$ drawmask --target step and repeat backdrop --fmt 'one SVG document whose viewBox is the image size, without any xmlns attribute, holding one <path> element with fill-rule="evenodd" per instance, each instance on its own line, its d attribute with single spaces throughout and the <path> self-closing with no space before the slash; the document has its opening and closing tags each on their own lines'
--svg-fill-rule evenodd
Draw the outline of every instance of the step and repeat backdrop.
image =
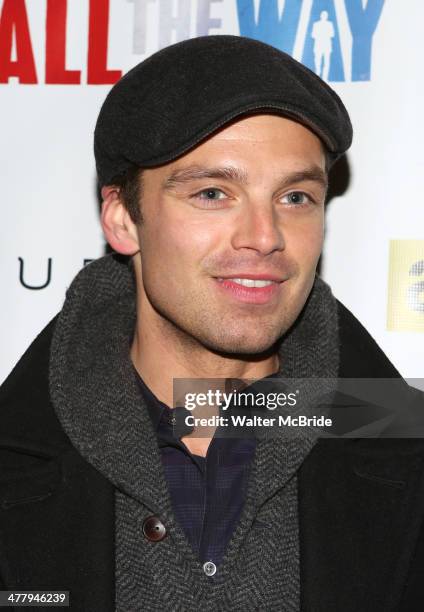
<svg viewBox="0 0 424 612">
<path fill-rule="evenodd" d="M 350 113 L 354 128 L 354 144 L 332 178 L 334 184 L 326 215 L 326 243 L 319 270 L 336 295 L 359 318 L 405 377 L 424 378 L 424 134 L 423 122 L 424 96 L 423 60 L 424 56 L 424 2 L 417 0 L 0 0 L 0 93 L 1 253 L 0 270 L 2 295 L 0 380 L 4 379 L 30 342 L 62 306 L 67 286 L 80 268 L 106 252 L 100 225 L 93 151 L 93 130 L 102 100 L 122 74 L 160 48 L 187 38 L 215 34 L 234 34 L 260 39 L 291 54 L 329 82 L 343 100 Z"/>
</svg>

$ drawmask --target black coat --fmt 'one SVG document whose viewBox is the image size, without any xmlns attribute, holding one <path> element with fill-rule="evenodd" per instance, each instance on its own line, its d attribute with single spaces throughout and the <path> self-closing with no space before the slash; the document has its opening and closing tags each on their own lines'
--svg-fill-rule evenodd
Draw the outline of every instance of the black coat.
<svg viewBox="0 0 424 612">
<path fill-rule="evenodd" d="M 71 610 L 101 612 L 114 611 L 115 529 L 113 485 L 78 453 L 62 429 L 49 399 L 48 382 L 49 349 L 55 318 L 37 338 L 19 362 L 0 390 L 0 589 L 61 589 L 71 591 Z M 305 612 L 388 612 L 396 610 L 411 612 L 424 610 L 424 441 L 417 439 L 320 439 L 304 462 L 298 474 L 300 542 L 301 610 Z M 388 378 L 399 375 L 367 332 L 346 308 L 339 304 L 340 354 L 340 377 Z"/>
</svg>

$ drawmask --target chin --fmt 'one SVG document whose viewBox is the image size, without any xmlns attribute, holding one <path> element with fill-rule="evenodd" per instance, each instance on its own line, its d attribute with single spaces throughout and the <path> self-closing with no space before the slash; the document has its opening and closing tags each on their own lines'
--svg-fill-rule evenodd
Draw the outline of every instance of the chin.
<svg viewBox="0 0 424 612">
<path fill-rule="evenodd" d="M 269 352 L 273 352 L 274 345 L 282 334 L 279 332 L 271 332 L 263 328 L 260 333 L 251 334 L 241 333 L 228 333 L 223 337 L 207 337 L 199 338 L 200 342 L 208 349 L 218 353 L 240 355 L 256 355 L 265 354 Z"/>
</svg>

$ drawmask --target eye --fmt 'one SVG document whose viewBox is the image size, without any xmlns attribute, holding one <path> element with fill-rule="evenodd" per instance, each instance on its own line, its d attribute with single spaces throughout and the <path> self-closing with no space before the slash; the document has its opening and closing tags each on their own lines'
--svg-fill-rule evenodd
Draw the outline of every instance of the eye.
<svg viewBox="0 0 424 612">
<path fill-rule="evenodd" d="M 190 198 L 194 203 L 198 207 L 206 209 L 220 209 L 227 206 L 228 202 L 228 198 L 227 194 L 220 189 L 211 187 L 202 190 L 192 195 Z"/>
<path fill-rule="evenodd" d="M 198 199 L 207 200 L 219 200 L 224 199 L 227 197 L 225 193 L 221 190 L 217 188 L 209 188 L 201 191 L 197 194 L 194 196 L 198 198 Z"/>
<path fill-rule="evenodd" d="M 282 199 L 286 203 L 293 206 L 302 206 L 310 204 L 314 202 L 310 196 L 304 192 L 300 191 L 294 191 L 285 195 Z"/>
</svg>

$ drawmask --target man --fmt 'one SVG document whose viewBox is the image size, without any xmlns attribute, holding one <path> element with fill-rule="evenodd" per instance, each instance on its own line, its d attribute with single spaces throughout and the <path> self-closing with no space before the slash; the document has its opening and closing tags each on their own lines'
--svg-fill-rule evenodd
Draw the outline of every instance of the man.
<svg viewBox="0 0 424 612">
<path fill-rule="evenodd" d="M 82 270 L 69 288 L 63 309 L 34 342 L 5 383 L 1 395 L 0 575 L 3 589 L 68 589 L 73 610 L 242 610 L 377 611 L 421 609 L 423 564 L 423 445 L 417 440 L 325 440 L 312 431 L 292 437 L 286 435 L 238 437 L 196 436 L 188 430 L 179 438 L 173 437 L 174 379 L 271 380 L 276 377 L 330 380 L 346 377 L 392 378 L 399 375 L 366 331 L 315 274 L 322 247 L 328 168 L 351 144 L 351 126 L 345 107 L 329 86 L 292 58 L 260 42 L 232 36 L 214 36 L 186 41 L 162 50 L 129 72 L 111 91 L 102 107 L 95 131 L 95 152 L 102 197 L 102 224 L 107 241 L 120 256 L 103 257 Z"/>
</svg>

